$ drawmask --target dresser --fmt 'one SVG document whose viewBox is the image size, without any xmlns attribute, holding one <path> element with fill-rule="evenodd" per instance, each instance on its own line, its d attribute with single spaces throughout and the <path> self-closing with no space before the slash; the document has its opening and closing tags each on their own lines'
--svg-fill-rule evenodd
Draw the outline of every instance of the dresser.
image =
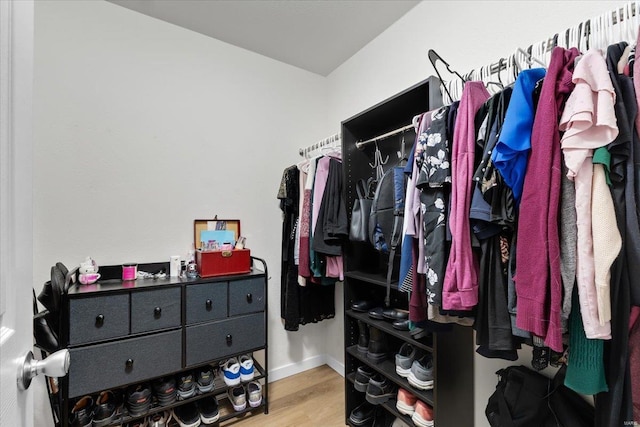
<svg viewBox="0 0 640 427">
<path fill-rule="evenodd" d="M 214 390 L 164 407 L 152 406 L 148 414 L 162 411 L 212 395 L 218 398 L 220 410 L 220 422 L 254 411 L 268 413 L 267 296 L 267 266 L 263 260 L 252 257 L 253 270 L 246 274 L 193 279 L 176 278 L 121 280 L 121 266 L 105 266 L 100 268 L 101 280 L 93 285 L 72 284 L 63 296 L 62 341 L 70 351 L 71 363 L 68 376 L 60 379 L 61 425 L 68 425 L 70 411 L 75 401 L 85 395 L 97 396 L 101 391 L 112 390 L 118 394 L 130 385 L 192 370 L 208 365 L 216 368 L 230 358 L 250 353 L 254 359 L 255 379 L 263 384 L 263 399 L 260 407 L 234 412 L 226 397 L 228 388 L 220 376 L 216 377 Z M 168 272 L 168 263 L 150 263 L 137 266 L 140 271 L 155 272 L 164 268 Z M 123 407 L 122 414 L 110 425 L 121 425 L 144 417 L 131 417 Z"/>
</svg>

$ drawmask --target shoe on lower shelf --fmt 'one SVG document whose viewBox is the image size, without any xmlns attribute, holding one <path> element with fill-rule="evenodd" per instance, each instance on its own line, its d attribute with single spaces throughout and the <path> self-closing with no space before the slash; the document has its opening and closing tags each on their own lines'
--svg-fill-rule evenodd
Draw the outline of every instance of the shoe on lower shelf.
<svg viewBox="0 0 640 427">
<path fill-rule="evenodd" d="M 196 401 L 197 408 L 199 412 L 202 423 L 206 425 L 215 423 L 219 418 L 219 413 L 218 402 L 215 396 L 209 396 Z"/>
<path fill-rule="evenodd" d="M 406 390 L 399 387 L 398 391 L 396 405 L 398 412 L 405 415 L 412 416 L 415 411 L 416 401 L 417 403 L 417 397 Z"/>
<path fill-rule="evenodd" d="M 93 427 L 103 427 L 109 425 L 115 417 L 116 411 L 116 399 L 114 393 L 109 390 L 100 393 L 95 403 L 93 414 Z"/>
<path fill-rule="evenodd" d="M 412 365 L 417 356 L 417 351 L 415 347 L 409 343 L 403 343 L 398 352 L 395 356 L 395 368 L 398 375 L 402 377 L 407 378 L 410 374 Z"/>
<path fill-rule="evenodd" d="M 170 376 L 171 377 L 163 377 L 156 380 L 152 384 L 153 392 L 157 399 L 159 406 L 167 406 L 175 402 L 177 398 L 176 382 L 174 377 Z"/>
<path fill-rule="evenodd" d="M 129 387 L 126 392 L 126 405 L 130 415 L 135 416 L 143 415 L 147 413 L 151 405 L 151 397 L 152 395 L 150 386 L 146 383 L 141 383 Z"/>
<path fill-rule="evenodd" d="M 189 403 L 173 408 L 172 415 L 175 420 L 176 420 L 180 427 L 195 427 L 200 426 L 201 422 L 200 414 L 196 405 L 193 401 Z"/>
<path fill-rule="evenodd" d="M 350 414 L 349 419 L 352 424 L 356 426 L 362 426 L 366 425 L 371 422 L 374 418 L 375 412 L 376 407 L 371 404 L 367 402 L 363 402 L 363 403 L 353 409 Z"/>
<path fill-rule="evenodd" d="M 366 400 L 370 403 L 376 405 L 382 404 L 392 398 L 396 395 L 396 387 L 385 377 L 376 373 L 370 380 L 367 386 L 366 393 Z"/>
<path fill-rule="evenodd" d="M 75 403 L 71 411 L 70 420 L 70 427 L 91 427 L 93 422 L 93 410 L 94 402 L 92 396 L 84 396 Z"/>
<path fill-rule="evenodd" d="M 262 402 L 262 385 L 257 381 L 253 381 L 247 384 L 247 391 L 248 399 L 250 407 L 259 407 Z"/>
<path fill-rule="evenodd" d="M 362 365 L 357 368 L 356 373 L 354 380 L 354 387 L 357 391 L 361 392 L 365 392 L 368 384 L 371 378 L 375 373 L 373 369 L 366 365 Z"/>
<path fill-rule="evenodd" d="M 214 382 L 214 375 L 211 366 L 204 366 L 196 371 L 196 382 L 198 393 L 203 394 L 209 392 L 213 390 L 215 385 Z"/>
<path fill-rule="evenodd" d="M 167 427 L 169 423 L 172 414 L 168 411 L 159 412 L 151 415 L 147 418 L 147 427 Z"/>
<path fill-rule="evenodd" d="M 135 420 L 129 423 L 125 424 L 125 427 L 147 427 L 149 426 L 147 418 L 145 418 L 141 419 Z"/>
<path fill-rule="evenodd" d="M 241 382 L 247 382 L 253 380 L 254 376 L 254 361 L 250 355 L 241 355 L 238 360 L 240 367 L 239 371 L 240 375 Z"/>
<path fill-rule="evenodd" d="M 434 380 L 432 359 L 431 354 L 427 353 L 418 359 L 415 359 L 411 367 L 411 371 L 408 376 L 407 379 L 410 385 L 421 390 L 428 390 L 433 388 Z"/>
<path fill-rule="evenodd" d="M 233 407 L 236 412 L 242 411 L 246 409 L 246 403 L 247 405 L 245 391 L 244 387 L 240 385 L 241 386 L 237 386 L 229 388 L 227 392 L 228 393 L 228 397 Z"/>
<path fill-rule="evenodd" d="M 236 358 L 229 358 L 224 364 L 220 366 L 223 373 L 223 377 L 224 381 L 227 386 L 235 386 L 241 383 L 240 373 L 240 364 Z"/>
<path fill-rule="evenodd" d="M 434 422 L 433 411 L 432 407 L 421 401 L 419 399 L 416 403 L 416 407 L 415 411 L 412 416 L 412 421 L 416 427 L 434 427 Z"/>
<path fill-rule="evenodd" d="M 179 400 L 184 400 L 192 397 L 196 395 L 196 385 L 193 374 L 190 372 L 184 372 L 179 374 L 177 382 L 177 394 Z"/>
</svg>

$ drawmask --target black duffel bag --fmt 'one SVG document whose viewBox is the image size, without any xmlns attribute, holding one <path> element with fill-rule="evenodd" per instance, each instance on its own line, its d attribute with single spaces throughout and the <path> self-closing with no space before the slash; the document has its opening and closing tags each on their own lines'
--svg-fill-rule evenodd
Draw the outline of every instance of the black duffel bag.
<svg viewBox="0 0 640 427">
<path fill-rule="evenodd" d="M 594 427 L 594 408 L 577 393 L 563 385 L 565 367 L 560 368 L 553 380 L 524 366 L 510 366 L 497 372 L 500 378 L 495 391 L 489 398 L 485 412 L 490 425 L 496 427 Z"/>
</svg>

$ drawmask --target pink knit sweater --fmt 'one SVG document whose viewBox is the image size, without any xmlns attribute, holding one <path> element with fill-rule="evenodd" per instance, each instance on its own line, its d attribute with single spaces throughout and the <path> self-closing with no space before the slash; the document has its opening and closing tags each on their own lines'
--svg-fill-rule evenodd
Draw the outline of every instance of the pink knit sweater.
<svg viewBox="0 0 640 427">
<path fill-rule="evenodd" d="M 558 123 L 562 110 L 563 103 L 573 88 L 572 75 L 575 59 L 580 53 L 574 48 L 567 50 L 557 47 L 553 51 L 547 74 L 544 80 L 532 131 L 531 144 L 531 153 L 525 177 L 519 215 L 518 230 L 518 247 L 516 255 L 517 272 L 515 277 L 517 298 L 516 326 L 545 338 L 545 344 L 555 351 L 562 352 L 561 310 L 562 300 L 562 287 L 560 269 L 560 255 L 558 225 L 558 216 L 561 180 L 561 159 Z"/>
</svg>

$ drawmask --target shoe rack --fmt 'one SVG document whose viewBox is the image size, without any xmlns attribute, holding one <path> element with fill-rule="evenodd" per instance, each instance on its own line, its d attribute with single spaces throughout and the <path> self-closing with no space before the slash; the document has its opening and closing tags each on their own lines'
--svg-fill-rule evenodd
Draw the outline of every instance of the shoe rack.
<svg viewBox="0 0 640 427">
<path fill-rule="evenodd" d="M 183 405 L 195 403 L 201 399 L 215 397 L 219 407 L 219 417 L 215 424 L 252 413 L 268 413 L 267 296 L 267 266 L 263 259 L 252 257 L 253 266 L 251 273 L 202 279 L 177 278 L 121 280 L 121 266 L 105 266 L 100 268 L 101 280 L 93 285 L 71 284 L 62 297 L 61 340 L 70 351 L 71 362 L 68 376 L 60 379 L 56 402 L 61 409 L 59 426 L 71 425 L 73 405 L 82 397 L 91 396 L 94 401 L 101 391 L 111 390 L 118 396 L 113 419 L 101 426 L 142 425 L 149 416 L 173 410 Z M 214 389 L 162 406 L 154 396 L 149 409 L 138 415 L 132 415 L 125 404 L 127 387 L 138 384 L 151 384 L 155 379 L 174 376 L 178 389 L 179 377 L 209 366 L 215 374 Z M 226 385 L 219 368 L 226 360 L 247 354 L 253 358 L 254 376 L 251 381 L 259 381 L 262 386 L 262 402 L 257 406 L 236 411 L 229 400 L 228 391 L 234 387 Z M 138 270 L 154 272 L 164 268 L 168 271 L 168 263 L 139 264 Z"/>
<path fill-rule="evenodd" d="M 474 351 L 472 328 L 454 325 L 442 328 L 442 332 L 433 332 L 417 339 L 409 332 L 393 328 L 391 321 L 373 319 L 367 313 L 351 310 L 352 303 L 365 300 L 376 302 L 379 307 L 384 305 L 387 283 L 388 254 L 378 253 L 369 243 L 349 242 L 344 249 L 345 278 L 344 283 L 345 400 L 345 424 L 353 426 L 361 425 L 350 421 L 350 413 L 366 400 L 365 394 L 354 389 L 354 380 L 358 366 L 367 366 L 388 380 L 397 388 L 402 388 L 413 394 L 421 401 L 433 408 L 435 423 L 438 427 L 472 426 L 474 422 Z M 385 170 L 399 164 L 398 153 L 410 153 L 415 139 L 415 132 L 411 129 L 359 148 L 355 143 L 368 140 L 408 125 L 416 115 L 441 106 L 441 101 L 438 79 L 431 77 L 402 92 L 342 122 L 342 152 L 345 181 L 345 205 L 350 209 L 357 195 L 355 188 L 356 182 L 361 179 L 376 178 L 375 170 L 371 167 L 376 157 L 389 160 L 382 166 Z M 394 357 L 403 343 L 409 343 L 421 352 L 431 353 L 434 370 L 434 387 L 429 390 L 419 390 L 411 386 L 406 379 L 396 373 Z M 382 332 L 387 346 L 386 358 L 377 363 L 358 350 L 359 321 Z M 408 310 L 408 294 L 398 290 L 399 250 L 395 258 L 391 286 L 390 307 Z M 411 426 L 417 425 L 411 418 L 397 411 L 396 396 L 377 406 Z M 375 150 L 381 151 L 376 156 Z"/>
</svg>

